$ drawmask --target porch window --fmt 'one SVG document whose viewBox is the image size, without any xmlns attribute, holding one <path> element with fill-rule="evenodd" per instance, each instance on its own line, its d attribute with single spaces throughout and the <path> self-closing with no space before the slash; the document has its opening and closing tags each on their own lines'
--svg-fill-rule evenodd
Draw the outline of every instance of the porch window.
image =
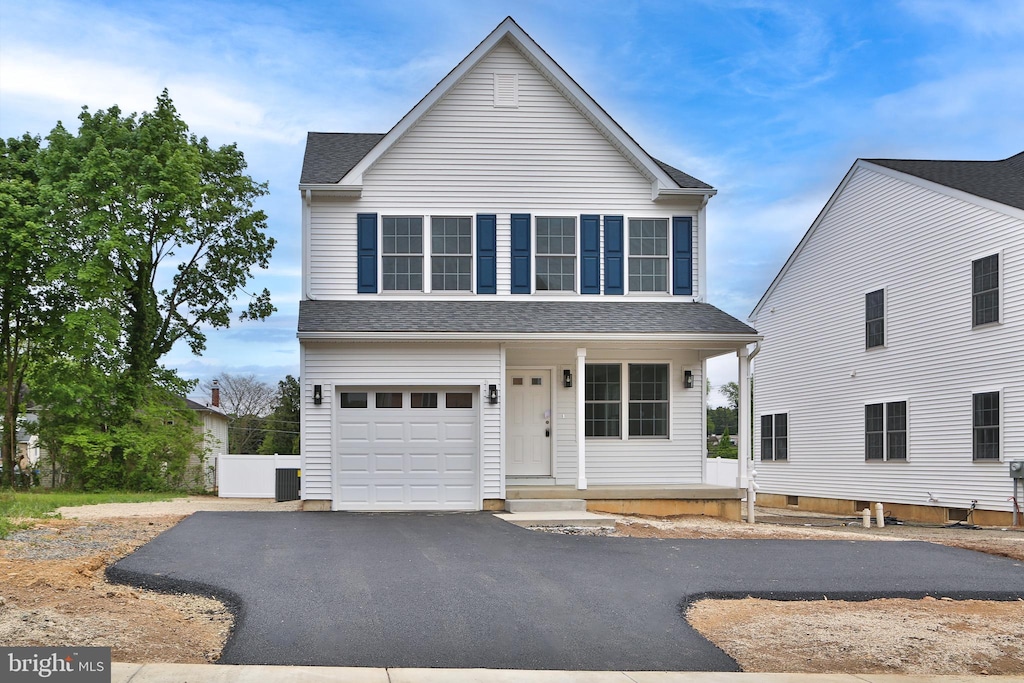
<svg viewBox="0 0 1024 683">
<path fill-rule="evenodd" d="M 385 216 L 382 220 L 382 286 L 384 291 L 421 291 L 423 287 L 423 252 L 422 217 L 393 217 Z"/>
<path fill-rule="evenodd" d="M 668 364 L 629 364 L 629 437 L 645 437 L 668 438 L 669 395 Z"/>
<path fill-rule="evenodd" d="M 472 220 L 468 217 L 432 217 L 432 231 L 431 267 L 432 273 L 431 283 L 432 291 L 471 291 L 472 267 Z"/>
<path fill-rule="evenodd" d="M 621 437 L 621 366 L 617 364 L 587 364 L 585 374 L 585 437 Z"/>
<path fill-rule="evenodd" d="M 576 278 L 576 222 L 574 217 L 536 217 L 536 291 L 574 291 Z"/>
<path fill-rule="evenodd" d="M 629 219 L 629 292 L 668 292 L 668 219 Z"/>
</svg>

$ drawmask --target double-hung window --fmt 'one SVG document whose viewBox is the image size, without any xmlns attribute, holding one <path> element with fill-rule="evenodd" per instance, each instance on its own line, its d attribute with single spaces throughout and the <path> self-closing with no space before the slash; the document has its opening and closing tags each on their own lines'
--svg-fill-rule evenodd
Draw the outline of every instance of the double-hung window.
<svg viewBox="0 0 1024 683">
<path fill-rule="evenodd" d="M 668 250 L 668 219 L 629 219 L 629 246 L 628 283 L 630 292 L 669 292 L 668 267 L 669 263 Z"/>
<path fill-rule="evenodd" d="M 536 222 L 536 291 L 574 291 L 576 278 L 576 221 L 574 217 L 537 217 Z"/>
<path fill-rule="evenodd" d="M 972 262 L 972 304 L 973 326 L 978 326 L 999 321 L 999 254 L 994 254 Z"/>
<path fill-rule="evenodd" d="M 626 396 L 626 429 L 629 438 L 669 438 L 669 366 L 665 364 L 629 364 L 625 378 L 621 364 L 587 364 L 584 390 L 585 408 L 585 437 L 621 437 L 623 431 L 623 401 Z"/>
<path fill-rule="evenodd" d="M 767 461 L 777 460 L 784 461 L 788 460 L 788 413 L 783 413 L 761 415 L 761 427 L 760 431 L 761 449 L 761 461 Z"/>
<path fill-rule="evenodd" d="M 382 220 L 382 286 L 384 291 L 419 291 L 423 289 L 423 250 L 422 217 L 393 217 L 385 216 Z"/>
<path fill-rule="evenodd" d="M 865 405 L 865 460 L 905 461 L 907 457 L 907 403 L 902 401 Z"/>
<path fill-rule="evenodd" d="M 885 290 L 881 289 L 865 294 L 865 329 L 866 349 L 885 345 L 885 341 Z"/>
<path fill-rule="evenodd" d="M 977 461 L 994 460 L 999 460 L 1000 456 L 1000 391 L 973 394 L 973 459 Z"/>
<path fill-rule="evenodd" d="M 431 291 L 472 291 L 472 220 L 468 217 L 431 217 Z"/>
</svg>

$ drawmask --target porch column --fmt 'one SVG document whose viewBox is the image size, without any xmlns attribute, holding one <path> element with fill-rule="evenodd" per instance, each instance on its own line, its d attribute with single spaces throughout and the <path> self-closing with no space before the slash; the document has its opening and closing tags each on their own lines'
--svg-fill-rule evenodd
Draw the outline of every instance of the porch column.
<svg viewBox="0 0 1024 683">
<path fill-rule="evenodd" d="M 576 426 L 578 457 L 578 468 L 577 490 L 583 490 L 587 489 L 585 458 L 585 372 L 586 348 L 580 346 L 576 351 L 576 391 L 577 413 Z"/>
<path fill-rule="evenodd" d="M 750 466 L 751 450 L 751 420 L 749 364 L 749 352 L 746 346 L 739 348 L 737 352 L 738 360 L 738 465 L 737 488 L 745 488 Z"/>
</svg>

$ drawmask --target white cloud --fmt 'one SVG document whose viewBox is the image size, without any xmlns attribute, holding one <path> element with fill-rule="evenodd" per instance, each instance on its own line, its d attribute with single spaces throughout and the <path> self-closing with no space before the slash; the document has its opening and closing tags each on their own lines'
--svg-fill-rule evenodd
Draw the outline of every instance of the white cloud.
<svg viewBox="0 0 1024 683">
<path fill-rule="evenodd" d="M 905 0 L 901 6 L 916 19 L 925 22 L 946 24 L 979 36 L 990 36 L 1009 37 L 1019 41 L 1024 34 L 1024 4 L 1018 0 L 989 0 L 985 2 L 968 2 L 964 0 Z"/>
</svg>

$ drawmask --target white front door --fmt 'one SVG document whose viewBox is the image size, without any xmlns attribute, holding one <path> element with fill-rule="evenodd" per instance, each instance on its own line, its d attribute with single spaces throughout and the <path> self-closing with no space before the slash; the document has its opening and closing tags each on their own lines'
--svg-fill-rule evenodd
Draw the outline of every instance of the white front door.
<svg viewBox="0 0 1024 683">
<path fill-rule="evenodd" d="M 506 425 L 507 446 L 506 453 L 506 475 L 511 476 L 551 476 L 551 370 L 513 370 L 508 371 L 506 379 L 507 406 Z"/>
</svg>

